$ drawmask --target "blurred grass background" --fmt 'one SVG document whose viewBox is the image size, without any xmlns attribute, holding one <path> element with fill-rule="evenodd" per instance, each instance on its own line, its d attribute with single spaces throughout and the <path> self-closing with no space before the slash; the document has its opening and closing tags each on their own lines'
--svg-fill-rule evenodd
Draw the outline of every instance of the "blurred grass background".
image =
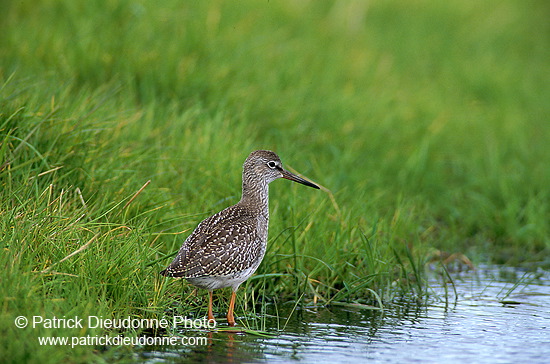
<svg viewBox="0 0 550 364">
<path fill-rule="evenodd" d="M 241 163 L 253 149 L 276 150 L 286 165 L 331 190 L 332 195 L 278 181 L 272 184 L 269 252 L 255 277 L 243 289 L 240 313 L 254 300 L 295 299 L 325 303 L 334 300 L 373 301 L 373 290 L 385 300 L 415 289 L 423 264 L 438 251 L 465 254 L 475 262 L 549 265 L 550 166 L 549 6 L 546 1 L 441 2 L 430 0 L 400 1 L 162 1 L 23 1 L 1 1 L 3 18 L 0 24 L 0 233 L 2 244 L 2 328 L 10 337 L 21 338 L 24 331 L 13 328 L 13 319 L 19 314 L 136 316 L 160 315 L 181 292 L 180 283 L 158 277 L 157 272 L 171 261 L 164 256 L 177 250 L 186 236 L 204 217 L 240 200 Z M 20 340 L 8 340 L 3 347 L 18 359 L 62 359 L 66 353 L 56 347 L 20 350 Z M 82 346 L 74 355 L 95 359 L 97 354 Z M 150 179 L 151 183 L 130 203 L 130 198 Z M 63 261 L 59 261 L 89 242 L 86 249 Z M 38 330 L 25 332 L 33 342 Z M 220 313 L 228 303 L 219 302 Z"/>
</svg>

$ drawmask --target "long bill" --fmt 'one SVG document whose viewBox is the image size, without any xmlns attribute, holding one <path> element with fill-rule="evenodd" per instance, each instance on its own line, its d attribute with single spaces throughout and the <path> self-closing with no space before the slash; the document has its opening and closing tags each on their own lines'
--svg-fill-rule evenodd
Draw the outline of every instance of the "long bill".
<svg viewBox="0 0 550 364">
<path fill-rule="evenodd" d="M 283 176 L 283 178 L 300 183 L 301 184 L 308 186 L 313 188 L 320 189 L 320 187 L 311 182 L 304 179 L 284 169 L 280 169 Z"/>
</svg>

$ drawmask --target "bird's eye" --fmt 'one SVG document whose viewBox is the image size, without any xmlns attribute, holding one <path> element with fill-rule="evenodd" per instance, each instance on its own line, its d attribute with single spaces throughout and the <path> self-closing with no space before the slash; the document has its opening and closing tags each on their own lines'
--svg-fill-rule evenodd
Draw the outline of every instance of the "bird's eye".
<svg viewBox="0 0 550 364">
<path fill-rule="evenodd" d="M 269 167 L 273 169 L 276 168 L 276 162 L 272 161 L 270 161 L 267 163 L 268 167 Z"/>
</svg>

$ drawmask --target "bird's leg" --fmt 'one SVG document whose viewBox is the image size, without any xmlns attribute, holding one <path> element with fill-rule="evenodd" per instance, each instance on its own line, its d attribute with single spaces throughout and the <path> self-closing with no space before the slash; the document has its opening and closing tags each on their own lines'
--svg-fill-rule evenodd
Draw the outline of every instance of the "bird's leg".
<svg viewBox="0 0 550 364">
<path fill-rule="evenodd" d="M 236 324 L 233 313 L 234 313 L 234 308 L 236 297 L 236 292 L 234 291 L 232 291 L 232 293 L 229 305 L 229 309 L 227 314 L 227 318 L 229 326 L 235 326 Z"/>
<path fill-rule="evenodd" d="M 215 319 L 213 313 L 213 307 L 212 309 L 213 303 L 213 293 L 211 289 L 209 292 L 208 315 L 208 321 L 211 322 L 215 322 Z"/>
</svg>

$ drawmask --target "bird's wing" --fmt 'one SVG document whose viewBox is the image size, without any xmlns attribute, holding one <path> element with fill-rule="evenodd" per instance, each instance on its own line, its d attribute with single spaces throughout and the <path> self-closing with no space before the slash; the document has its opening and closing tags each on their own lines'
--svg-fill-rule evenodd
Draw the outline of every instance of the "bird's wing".
<svg viewBox="0 0 550 364">
<path fill-rule="evenodd" d="M 191 278 L 205 276 L 223 276 L 249 268 L 255 262 L 248 257 L 260 255 L 261 243 L 257 233 L 257 220 L 249 212 L 244 209 L 233 206 L 202 221 L 183 244 L 175 259 L 166 270 L 160 273 L 167 276 Z"/>
</svg>

